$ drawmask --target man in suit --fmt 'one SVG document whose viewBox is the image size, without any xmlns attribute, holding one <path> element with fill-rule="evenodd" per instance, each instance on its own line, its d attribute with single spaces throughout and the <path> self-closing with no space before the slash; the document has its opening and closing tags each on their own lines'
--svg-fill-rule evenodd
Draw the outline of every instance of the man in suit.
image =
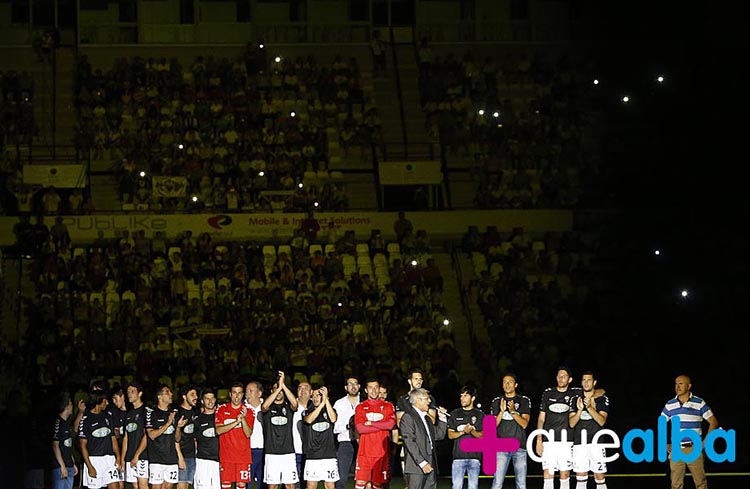
<svg viewBox="0 0 750 489">
<path fill-rule="evenodd" d="M 405 449 L 405 464 L 404 471 L 408 476 L 408 489 L 435 489 L 437 485 L 437 459 L 435 449 L 435 442 L 445 438 L 447 431 L 446 414 L 444 409 L 440 408 L 437 412 L 437 419 L 434 425 L 428 415 L 430 399 L 429 393 L 426 389 L 418 388 L 410 391 L 409 400 L 414 409 L 405 412 L 401 420 L 400 427 Z"/>
</svg>

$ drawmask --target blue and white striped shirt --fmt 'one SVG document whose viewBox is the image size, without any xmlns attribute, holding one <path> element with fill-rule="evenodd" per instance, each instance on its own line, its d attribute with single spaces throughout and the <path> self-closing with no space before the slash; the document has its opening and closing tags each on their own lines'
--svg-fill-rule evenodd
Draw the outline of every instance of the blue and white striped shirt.
<svg viewBox="0 0 750 489">
<path fill-rule="evenodd" d="M 664 407 L 661 414 L 669 420 L 676 415 L 680 419 L 680 430 L 691 430 L 695 431 L 702 436 L 702 421 L 710 419 L 713 415 L 712 411 L 703 399 L 691 394 L 688 399 L 683 405 L 677 397 L 667 402 Z"/>
</svg>

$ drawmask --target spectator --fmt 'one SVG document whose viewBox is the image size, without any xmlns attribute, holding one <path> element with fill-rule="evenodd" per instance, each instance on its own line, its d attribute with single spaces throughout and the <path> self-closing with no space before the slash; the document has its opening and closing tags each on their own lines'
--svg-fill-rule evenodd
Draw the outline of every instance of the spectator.
<svg viewBox="0 0 750 489">
<path fill-rule="evenodd" d="M 403 211 L 399 211 L 397 220 L 394 223 L 393 227 L 395 235 L 396 235 L 397 241 L 401 242 L 405 236 L 413 231 L 413 226 L 410 220 L 405 217 L 405 213 Z"/>
<path fill-rule="evenodd" d="M 55 190 L 54 186 L 50 186 L 42 197 L 42 201 L 44 212 L 48 214 L 58 214 L 60 211 L 61 198 L 60 197 Z"/>
</svg>

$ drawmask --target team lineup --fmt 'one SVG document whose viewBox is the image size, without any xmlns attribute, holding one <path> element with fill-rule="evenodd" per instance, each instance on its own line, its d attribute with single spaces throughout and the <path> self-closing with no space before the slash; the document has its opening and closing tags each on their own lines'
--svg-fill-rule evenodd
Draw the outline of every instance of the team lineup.
<svg viewBox="0 0 750 489">
<path fill-rule="evenodd" d="M 215 389 L 183 386 L 177 405 L 170 386 L 159 386 L 153 407 L 145 406 L 142 386 L 136 381 L 107 395 L 104 385 L 93 385 L 87 403 L 80 402 L 75 420 L 82 468 L 81 482 L 84 487 L 122 489 L 127 483 L 136 489 L 188 489 L 243 489 L 255 483 L 260 487 L 294 489 L 306 484 L 306 489 L 316 489 L 321 481 L 326 489 L 345 489 L 354 463 L 354 489 L 389 489 L 392 468 L 400 467 L 408 489 L 435 489 L 439 473 L 435 443 L 446 438 L 452 441 L 451 489 L 462 489 L 466 478 L 469 489 L 477 489 L 482 465 L 482 452 L 464 452 L 462 440 L 481 438 L 485 415 L 494 416 L 497 438 L 518 440 L 519 450 L 497 453 L 492 489 L 501 489 L 512 462 L 516 489 L 526 489 L 528 449 L 533 446 L 543 468 L 543 489 L 552 489 L 558 472 L 560 489 L 569 489 L 572 474 L 578 489 L 586 489 L 591 473 L 597 489 L 606 489 L 606 452 L 601 446 L 586 443 L 606 425 L 611 402 L 591 371 L 582 373 L 579 387 L 572 386 L 573 376 L 566 366 L 556 370 L 556 384 L 542 392 L 534 438 L 526 440 L 532 412 L 531 399 L 517 392 L 518 380 L 511 372 L 502 377 L 502 394 L 492 400 L 489 415 L 476 406 L 477 393 L 473 386 L 465 385 L 457 393 L 461 406 L 448 413 L 423 386 L 423 371 L 413 368 L 407 375 L 409 393 L 389 403 L 387 388 L 374 379 L 364 381 L 365 400 L 361 400 L 359 378 L 351 376 L 344 381 L 345 395 L 332 403 L 327 387 L 298 383 L 296 395 L 288 386 L 285 374 L 280 371 L 265 400 L 260 382 L 235 383 L 228 387 L 228 402 L 219 406 Z M 54 458 L 53 481 L 54 488 L 72 488 L 78 471 L 73 452 L 73 401 L 68 393 L 61 395 L 52 440 Z M 683 426 L 702 435 L 702 422 L 708 421 L 708 433 L 720 425 L 705 401 L 692 394 L 690 378 L 681 374 L 675 381 L 675 397 L 667 402 L 660 415 L 679 418 Z M 702 456 L 690 463 L 670 461 L 672 488 L 681 488 L 687 465 L 698 489 L 707 488 Z M 692 444 L 686 440 L 678 448 L 685 454 L 693 450 Z M 536 434 L 543 429 L 549 436 Z"/>
</svg>

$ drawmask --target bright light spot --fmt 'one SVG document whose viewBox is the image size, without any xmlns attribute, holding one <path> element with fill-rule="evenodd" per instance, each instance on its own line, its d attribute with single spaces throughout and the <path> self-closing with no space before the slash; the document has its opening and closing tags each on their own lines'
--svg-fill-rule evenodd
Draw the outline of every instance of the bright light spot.
<svg viewBox="0 0 750 489">
<path fill-rule="evenodd" d="M 262 176 L 261 177 L 265 175 L 264 171 L 260 171 L 258 174 L 258 176 Z"/>
<path fill-rule="evenodd" d="M 319 207 L 319 203 L 317 201 L 313 203 L 314 207 Z"/>
<path fill-rule="evenodd" d="M 301 181 L 299 184 L 298 182 L 298 188 L 300 188 L 300 189 L 304 187 L 304 185 Z"/>
<path fill-rule="evenodd" d="M 264 44 L 262 43 L 260 43 L 258 47 L 261 49 L 264 49 Z"/>
<path fill-rule="evenodd" d="M 690 294 L 689 293 L 687 290 L 683 289 L 680 293 L 681 297 L 685 298 L 686 297 Z"/>
<path fill-rule="evenodd" d="M 593 82 L 594 85 L 598 85 L 599 84 L 599 80 L 598 79 L 594 79 Z"/>
<path fill-rule="evenodd" d="M 480 109 L 478 112 L 479 115 L 482 116 L 483 116 L 485 112 L 484 109 Z"/>
<path fill-rule="evenodd" d="M 419 263 L 415 260 L 413 260 L 410 262 L 412 266 L 415 266 Z"/>
<path fill-rule="evenodd" d="M 661 255 L 660 254 L 660 249 L 659 251 L 658 249 L 654 251 L 654 254 L 657 256 Z"/>
<path fill-rule="evenodd" d="M 343 306 L 342 302 L 339 302 L 337 303 L 338 307 L 342 307 Z"/>
<path fill-rule="evenodd" d="M 139 174 L 141 178 L 145 177 L 146 175 L 145 171 L 141 171 Z"/>
<path fill-rule="evenodd" d="M 504 126 L 501 124 L 497 124 L 498 129 L 499 128 L 501 128 Z"/>
<path fill-rule="evenodd" d="M 496 111 L 493 113 L 493 117 L 496 118 L 500 117 L 499 116 L 499 112 L 497 111 Z"/>
<path fill-rule="evenodd" d="M 660 77 L 659 75 L 656 79 L 656 81 L 659 83 L 663 83 L 665 79 L 664 78 L 664 77 L 660 75 Z"/>
<path fill-rule="evenodd" d="M 281 62 L 281 58 L 280 56 L 276 56 L 274 60 L 276 63 L 280 63 Z"/>
<path fill-rule="evenodd" d="M 296 113 L 295 111 L 291 111 L 290 115 L 292 118 L 296 117 Z"/>
<path fill-rule="evenodd" d="M 622 100 L 623 103 L 629 103 L 630 99 L 630 97 L 628 96 L 623 96 L 621 100 Z"/>
<path fill-rule="evenodd" d="M 184 147 L 185 146 L 181 143 L 179 144 L 178 145 L 178 149 L 182 150 Z"/>
<path fill-rule="evenodd" d="M 449 318 L 448 320 L 447 318 L 443 320 L 443 324 L 446 326 L 448 326 L 450 323 Z"/>
<path fill-rule="evenodd" d="M 193 202 L 197 202 L 198 201 L 198 197 L 197 196 L 193 196 L 192 199 Z"/>
</svg>

